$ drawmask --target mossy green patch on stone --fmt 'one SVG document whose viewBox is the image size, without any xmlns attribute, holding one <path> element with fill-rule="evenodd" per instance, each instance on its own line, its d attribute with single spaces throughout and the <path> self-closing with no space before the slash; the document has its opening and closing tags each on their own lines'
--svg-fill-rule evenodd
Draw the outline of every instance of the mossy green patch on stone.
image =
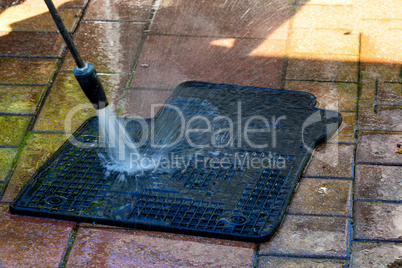
<svg viewBox="0 0 402 268">
<path fill-rule="evenodd" d="M 65 142 L 68 137 L 67 135 L 58 133 L 33 133 L 28 137 L 26 145 L 22 153 L 15 170 L 12 176 L 2 200 L 4 202 L 11 202 L 22 188 L 46 160 L 50 158 L 57 149 Z"/>
<path fill-rule="evenodd" d="M 23 138 L 28 125 L 32 117 L 26 116 L 13 116 L 5 115 L 0 117 L 0 145 L 14 145 L 18 146 Z"/>
<path fill-rule="evenodd" d="M 0 58 L 0 83 L 13 83 L 36 84 L 47 84 L 52 73 L 55 68 L 58 61 L 57 59 L 47 59 L 31 58 L 27 59 L 23 58 Z"/>
<path fill-rule="evenodd" d="M 6 180 L 14 161 L 17 154 L 18 150 L 17 148 L 0 148 L 0 182 Z"/>
<path fill-rule="evenodd" d="M 35 112 L 41 96 L 47 86 L 31 86 L 9 85 L 0 85 L 0 112 L 7 113 L 28 113 L 32 114 Z"/>
<path fill-rule="evenodd" d="M 356 111 L 357 103 L 357 84 L 353 83 L 331 82 L 298 81 L 286 81 L 285 89 L 308 92 L 312 94 L 317 98 L 318 108 L 334 110 L 342 112 L 352 112 Z"/>
<path fill-rule="evenodd" d="M 49 131 L 58 131 L 70 133 L 74 131 L 87 119 L 96 115 L 95 111 L 82 91 L 73 74 L 69 73 L 59 73 L 43 107 L 35 126 L 34 130 Z"/>
</svg>

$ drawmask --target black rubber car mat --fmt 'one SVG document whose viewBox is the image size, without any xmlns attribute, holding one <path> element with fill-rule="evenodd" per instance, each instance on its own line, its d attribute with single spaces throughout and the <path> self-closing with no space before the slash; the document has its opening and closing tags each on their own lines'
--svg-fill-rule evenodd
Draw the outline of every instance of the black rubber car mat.
<svg viewBox="0 0 402 268">
<path fill-rule="evenodd" d="M 82 222 L 87 222 L 199 235 L 255 242 L 268 241 L 280 224 L 292 194 L 315 146 L 335 133 L 342 121 L 340 113 L 315 108 L 316 98 L 309 93 L 292 91 L 199 82 L 187 82 L 178 86 L 153 120 L 125 119 L 126 127 L 133 140 L 138 143 L 142 158 L 135 154 L 130 160 L 133 165 L 148 161 L 149 168 L 133 173 L 110 170 L 104 162 L 105 149 L 98 141 L 98 119 L 94 117 L 87 120 L 72 136 L 37 172 L 19 194 L 10 207 L 12 213 L 61 219 Z"/>
</svg>

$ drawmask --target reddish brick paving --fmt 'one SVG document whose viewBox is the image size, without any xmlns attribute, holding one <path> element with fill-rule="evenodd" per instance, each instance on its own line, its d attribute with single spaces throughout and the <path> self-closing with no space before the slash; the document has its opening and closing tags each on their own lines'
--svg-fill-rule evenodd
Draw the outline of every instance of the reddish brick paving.
<svg viewBox="0 0 402 268">
<path fill-rule="evenodd" d="M 34 173 L 53 153 L 80 124 L 95 113 L 80 90 L 71 72 L 74 65 L 42 0 L 0 0 L 0 267 L 307 267 L 401 267 L 402 235 L 402 71 L 402 5 L 396 0 L 383 1 L 363 0 L 228 1 L 224 0 L 191 1 L 151 0 L 58 0 L 54 1 L 85 60 L 94 63 L 103 82 L 113 110 L 127 117 L 151 117 L 151 105 L 164 103 L 176 86 L 185 80 L 199 80 L 305 91 L 315 94 L 319 107 L 340 111 L 345 121 L 336 136 L 317 148 L 301 179 L 282 224 L 271 240 L 261 244 L 246 243 L 158 232 L 151 232 L 12 215 L 8 211 L 8 206 Z M 71 129 L 65 129 L 65 122 L 75 109 Z"/>
</svg>

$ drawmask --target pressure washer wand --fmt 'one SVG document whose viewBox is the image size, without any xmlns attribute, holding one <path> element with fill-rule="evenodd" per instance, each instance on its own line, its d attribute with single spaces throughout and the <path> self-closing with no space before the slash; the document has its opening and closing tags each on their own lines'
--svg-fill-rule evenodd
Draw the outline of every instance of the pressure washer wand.
<svg viewBox="0 0 402 268">
<path fill-rule="evenodd" d="M 106 107 L 108 103 L 105 92 L 94 67 L 91 63 L 84 63 L 74 43 L 70 34 L 64 24 L 56 8 L 51 0 L 44 0 L 55 23 L 66 44 L 72 55 L 77 65 L 74 69 L 73 72 L 77 80 L 85 94 L 93 105 L 95 109 L 101 109 Z"/>
</svg>

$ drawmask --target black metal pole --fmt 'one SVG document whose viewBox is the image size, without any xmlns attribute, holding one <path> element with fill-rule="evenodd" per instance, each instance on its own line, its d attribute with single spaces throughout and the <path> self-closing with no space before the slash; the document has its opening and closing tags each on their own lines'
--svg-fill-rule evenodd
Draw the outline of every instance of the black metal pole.
<svg viewBox="0 0 402 268">
<path fill-rule="evenodd" d="M 71 36 L 64 24 L 59 14 L 52 1 L 50 0 L 44 0 L 51 14 L 56 25 L 64 40 L 74 59 L 76 63 L 79 68 L 84 68 L 85 64 L 80 55 L 74 44 Z"/>
</svg>

